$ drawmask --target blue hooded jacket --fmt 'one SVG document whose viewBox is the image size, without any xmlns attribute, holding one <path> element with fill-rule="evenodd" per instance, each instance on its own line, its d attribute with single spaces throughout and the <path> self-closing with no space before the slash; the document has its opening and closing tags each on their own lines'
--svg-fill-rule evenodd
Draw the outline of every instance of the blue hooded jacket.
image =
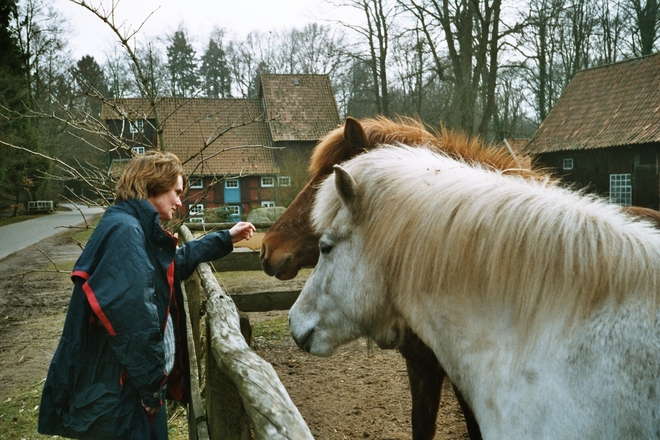
<svg viewBox="0 0 660 440">
<path fill-rule="evenodd" d="M 220 231 L 177 247 L 177 240 L 160 226 L 158 213 L 147 200 L 120 201 L 108 208 L 75 265 L 71 276 L 74 287 L 60 342 L 52 360 L 43 390 L 39 416 L 38 432 L 74 438 L 101 438 L 148 439 L 153 428 L 142 405 L 157 407 L 162 405 L 166 396 L 179 401 L 187 401 L 187 355 L 185 317 L 180 282 L 188 278 L 200 263 L 217 259 L 231 252 L 233 245 L 228 231 Z M 168 376 L 165 370 L 165 352 L 163 340 L 168 313 L 172 316 L 176 346 L 174 367 Z"/>
</svg>

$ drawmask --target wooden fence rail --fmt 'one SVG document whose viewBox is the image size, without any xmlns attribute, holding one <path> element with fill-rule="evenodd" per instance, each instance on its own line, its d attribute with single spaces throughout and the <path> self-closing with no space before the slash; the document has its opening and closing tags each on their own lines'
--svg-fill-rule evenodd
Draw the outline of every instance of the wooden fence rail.
<svg viewBox="0 0 660 440">
<path fill-rule="evenodd" d="M 248 418 L 256 439 L 283 439 L 298 440 L 313 439 L 310 430 L 290 398 L 272 366 L 257 355 L 249 346 L 242 334 L 238 310 L 232 298 L 224 293 L 207 264 L 202 264 L 198 267 L 196 281 L 207 296 L 207 358 L 206 415 L 193 412 L 201 409 L 190 407 L 189 422 L 202 427 L 193 435 L 201 440 L 208 424 L 208 439 L 237 440 L 248 439 L 250 434 L 243 429 L 219 427 L 214 421 L 226 418 L 226 406 L 216 403 L 217 399 L 222 400 L 231 392 L 224 386 L 216 390 L 208 379 L 220 374 L 228 380 L 219 383 L 231 383 L 236 389 Z M 193 236 L 185 225 L 179 229 L 179 237 L 184 241 L 192 240 Z M 199 353 L 197 341 L 200 336 L 193 336 L 196 340 L 189 344 L 192 359 L 194 353 Z M 195 319 L 194 306 L 190 305 L 191 320 Z M 186 295 L 191 297 L 191 290 L 186 283 Z M 198 299 L 188 299 L 189 304 L 198 304 Z M 192 334 L 196 325 L 191 322 Z M 202 399 L 193 395 L 193 401 Z M 235 412 L 230 418 L 236 418 Z"/>
</svg>

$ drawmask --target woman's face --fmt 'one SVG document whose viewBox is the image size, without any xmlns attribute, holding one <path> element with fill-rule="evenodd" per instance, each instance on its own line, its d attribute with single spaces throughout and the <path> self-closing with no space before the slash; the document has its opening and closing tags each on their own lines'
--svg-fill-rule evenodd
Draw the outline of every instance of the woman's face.
<svg viewBox="0 0 660 440">
<path fill-rule="evenodd" d="M 154 207 L 159 214 L 161 221 L 168 221 L 172 219 L 174 214 L 182 205 L 180 198 L 183 192 L 183 180 L 181 176 L 178 176 L 176 185 L 171 189 L 158 195 L 149 197 L 147 199 Z"/>
</svg>

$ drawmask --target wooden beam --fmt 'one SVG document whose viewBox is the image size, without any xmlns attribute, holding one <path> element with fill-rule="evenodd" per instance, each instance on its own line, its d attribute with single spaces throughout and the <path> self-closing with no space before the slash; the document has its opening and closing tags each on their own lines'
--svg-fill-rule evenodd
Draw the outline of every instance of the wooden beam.
<svg viewBox="0 0 660 440">
<path fill-rule="evenodd" d="M 274 310 L 289 310 L 300 294 L 300 290 L 292 291 L 260 292 L 245 294 L 236 294 L 230 296 L 238 309 L 242 312 L 262 312 Z"/>
<path fill-rule="evenodd" d="M 259 252 L 255 251 L 250 251 L 238 252 L 234 251 L 220 259 L 210 262 L 215 271 L 219 272 L 236 271 L 261 271 L 262 269 L 261 263 L 259 257 Z"/>
</svg>

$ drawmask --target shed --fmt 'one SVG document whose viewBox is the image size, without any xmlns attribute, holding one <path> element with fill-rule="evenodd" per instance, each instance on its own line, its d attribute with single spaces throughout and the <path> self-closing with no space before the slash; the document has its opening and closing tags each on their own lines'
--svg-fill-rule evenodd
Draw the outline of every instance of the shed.
<svg viewBox="0 0 660 440">
<path fill-rule="evenodd" d="M 569 84 L 560 98 L 521 152 L 531 155 L 535 165 L 548 168 L 567 182 L 609 198 L 611 202 L 623 205 L 633 205 L 658 209 L 660 202 L 660 184 L 658 176 L 658 154 L 660 150 L 660 53 L 648 56 L 579 71 Z"/>
</svg>

